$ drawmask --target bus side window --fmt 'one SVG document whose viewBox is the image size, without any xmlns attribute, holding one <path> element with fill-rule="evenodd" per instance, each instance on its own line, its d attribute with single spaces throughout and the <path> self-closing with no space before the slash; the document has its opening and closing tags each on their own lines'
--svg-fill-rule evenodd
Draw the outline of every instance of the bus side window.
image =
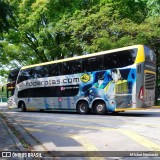
<svg viewBox="0 0 160 160">
<path fill-rule="evenodd" d="M 67 75 L 72 73 L 72 68 L 70 63 L 72 62 L 63 62 L 63 75 Z"/>
<path fill-rule="evenodd" d="M 49 77 L 62 75 L 63 71 L 63 68 L 62 63 L 57 63 L 55 64 L 51 64 L 46 66 L 46 71 L 48 75 L 45 76 L 49 76 Z"/>
<path fill-rule="evenodd" d="M 55 71 L 54 64 L 50 64 L 49 66 L 48 64 L 49 77 L 55 76 Z"/>
<path fill-rule="evenodd" d="M 32 70 L 32 67 L 28 73 L 28 75 L 29 79 L 33 79 L 36 78 L 36 75 L 34 67 Z"/>
<path fill-rule="evenodd" d="M 112 55 L 110 55 L 106 54 L 106 56 L 105 54 L 103 59 L 104 59 L 103 67 L 104 65 L 105 70 L 113 68 L 113 64 L 114 64 L 112 61 Z"/>
<path fill-rule="evenodd" d="M 21 70 L 20 73 L 20 77 L 19 75 L 17 83 L 20 83 L 24 81 L 29 79 L 29 74 L 27 73 L 31 70 L 28 69 L 26 70 Z"/>
<path fill-rule="evenodd" d="M 127 50 L 125 51 L 121 51 L 109 54 L 104 55 L 104 65 L 105 69 L 119 68 L 124 67 L 130 65 L 132 65 L 134 63 L 136 55 L 137 50 Z"/>
<path fill-rule="evenodd" d="M 48 72 L 49 74 L 48 70 L 48 66 L 44 65 L 45 66 L 41 66 L 40 74 L 42 78 L 44 77 L 48 77 L 49 76 Z"/>
<path fill-rule="evenodd" d="M 104 60 L 103 55 L 100 55 L 96 57 L 96 64 L 95 65 L 97 66 L 97 70 L 104 70 L 104 66 L 103 63 L 104 65 Z"/>
<path fill-rule="evenodd" d="M 92 59 L 87 58 L 83 58 L 85 59 L 82 59 L 82 72 L 87 72 L 91 71 L 91 67 L 90 64 L 91 66 L 90 61 Z"/>
<path fill-rule="evenodd" d="M 103 69 L 103 56 L 99 56 L 95 57 L 91 57 L 82 59 L 82 72 L 86 72 L 97 71 Z"/>
<path fill-rule="evenodd" d="M 82 71 L 82 67 L 81 69 L 82 64 L 81 66 L 82 60 L 81 59 L 73 61 L 73 67 L 72 65 L 73 71 L 74 74 L 79 73 L 83 72 Z"/>
<path fill-rule="evenodd" d="M 63 62 L 63 75 L 72 74 L 81 73 L 81 60 L 73 60 L 75 61 L 71 61 Z"/>
<path fill-rule="evenodd" d="M 37 66 L 36 68 L 35 66 L 35 77 L 37 78 L 41 78 L 42 77 L 41 74 L 41 66 Z"/>
<path fill-rule="evenodd" d="M 62 63 L 58 63 L 53 65 L 54 67 L 54 76 L 58 76 L 63 74 L 63 70 L 62 66 L 63 68 Z"/>
</svg>

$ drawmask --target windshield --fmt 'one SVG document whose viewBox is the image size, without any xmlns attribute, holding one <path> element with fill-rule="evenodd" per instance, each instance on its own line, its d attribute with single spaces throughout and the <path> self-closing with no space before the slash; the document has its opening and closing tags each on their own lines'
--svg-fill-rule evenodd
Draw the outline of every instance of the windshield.
<svg viewBox="0 0 160 160">
<path fill-rule="evenodd" d="M 11 83 L 16 81 L 18 74 L 20 69 L 15 69 L 11 71 L 8 77 L 8 78 L 9 79 L 6 81 Z"/>
</svg>

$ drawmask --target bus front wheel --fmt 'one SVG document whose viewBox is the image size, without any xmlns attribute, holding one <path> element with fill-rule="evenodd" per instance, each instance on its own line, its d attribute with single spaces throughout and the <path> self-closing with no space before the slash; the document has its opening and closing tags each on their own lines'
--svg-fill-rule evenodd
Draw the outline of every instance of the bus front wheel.
<svg viewBox="0 0 160 160">
<path fill-rule="evenodd" d="M 24 102 L 22 102 L 20 103 L 20 107 L 22 111 L 22 112 L 26 112 L 26 107 Z"/>
<path fill-rule="evenodd" d="M 106 114 L 107 110 L 106 108 L 106 104 L 102 101 L 97 101 L 96 103 L 95 101 L 94 108 L 94 112 L 97 114 L 102 115 Z"/>
<path fill-rule="evenodd" d="M 85 114 L 89 113 L 89 106 L 87 102 L 85 101 L 80 101 L 79 103 L 78 101 L 77 108 L 77 112 L 81 114 Z"/>
</svg>

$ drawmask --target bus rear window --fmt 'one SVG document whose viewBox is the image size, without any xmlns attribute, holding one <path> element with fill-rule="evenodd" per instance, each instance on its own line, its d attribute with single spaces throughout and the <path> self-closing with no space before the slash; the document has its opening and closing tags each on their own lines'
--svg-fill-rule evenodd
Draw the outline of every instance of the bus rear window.
<svg viewBox="0 0 160 160">
<path fill-rule="evenodd" d="M 113 53 L 109 54 L 105 54 L 104 57 L 104 68 L 106 69 L 119 68 L 127 66 L 134 64 L 136 57 L 137 53 L 137 49 L 134 49 L 130 50 L 126 50 Z"/>
</svg>

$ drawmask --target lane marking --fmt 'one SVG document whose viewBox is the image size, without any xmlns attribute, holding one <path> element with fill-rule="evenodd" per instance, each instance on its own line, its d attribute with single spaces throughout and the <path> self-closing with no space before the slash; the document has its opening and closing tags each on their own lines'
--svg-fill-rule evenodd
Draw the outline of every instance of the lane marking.
<svg viewBox="0 0 160 160">
<path fill-rule="evenodd" d="M 88 138 L 83 137 L 85 136 L 77 135 L 68 135 L 68 137 L 72 137 L 71 138 L 76 140 L 77 141 L 81 144 L 82 144 L 82 145 L 85 149 L 87 151 L 99 151 L 98 148 L 89 141 Z M 101 152 L 96 152 L 96 156 L 94 157 L 92 157 L 92 152 L 86 152 L 85 155 L 91 160 L 97 160 L 97 156 L 98 158 L 98 160 L 104 160 L 104 159 L 100 153 Z M 94 154 L 95 156 L 95 153 Z"/>
<path fill-rule="evenodd" d="M 125 130 L 119 129 L 117 130 L 122 133 L 123 133 L 123 134 L 128 136 L 128 137 L 132 139 L 138 143 L 148 148 L 153 151 L 160 151 L 160 146 L 156 144 L 149 140 L 148 140 L 142 136 L 134 132 L 127 130 L 123 129 Z"/>
<path fill-rule="evenodd" d="M 101 127 L 85 126 L 79 125 L 69 124 L 54 122 L 37 122 L 29 120 L 17 120 L 17 122 L 30 122 L 38 124 L 50 124 L 58 126 L 70 127 L 83 128 L 87 129 L 100 130 L 104 131 L 109 130 L 117 131 L 125 135 L 126 135 L 133 140 L 139 144 L 142 145 L 147 148 L 153 151 L 160 151 L 160 146 L 157 144 L 149 140 L 148 140 L 142 136 L 141 136 L 138 134 L 132 131 L 124 129 L 122 130 L 123 129 L 109 128 Z"/>
<path fill-rule="evenodd" d="M 107 122 L 105 121 L 109 122 L 110 125 L 110 123 L 117 124 L 127 125 L 142 126 L 151 127 L 155 127 L 160 128 L 160 125 L 156 124 L 150 124 L 146 123 L 148 124 L 142 123 L 131 123 L 133 124 L 126 122 L 122 122 L 116 121 L 114 122 L 107 119 L 108 120 L 99 120 L 95 119 L 97 120 L 93 119 L 90 119 L 86 120 L 82 119 L 78 119 L 77 121 L 92 122 Z M 75 121 L 75 119 L 69 118 L 66 117 L 66 118 L 61 117 L 60 119 L 69 120 Z"/>
<path fill-rule="evenodd" d="M 144 123 L 131 123 L 133 124 L 126 122 L 119 122 L 118 120 L 114 122 L 107 119 L 102 120 L 92 119 L 86 120 L 82 119 L 78 119 L 75 121 L 80 121 L 93 122 L 106 122 L 106 121 L 113 124 L 117 124 L 128 125 L 140 126 L 153 127 L 160 128 L 160 125 L 158 124 L 153 124 L 146 122 L 146 124 Z M 74 118 L 62 117 L 57 117 L 62 120 L 62 119 L 65 120 L 70 120 L 74 121 L 76 120 Z M 30 118 L 32 117 L 26 116 L 25 115 L 22 117 Z M 32 118 L 38 117 L 39 119 L 39 116 L 35 116 L 33 117 Z M 22 118 L 21 115 L 20 118 Z"/>
<path fill-rule="evenodd" d="M 44 132 L 50 134 L 51 134 L 51 133 L 44 130 L 32 128 L 27 128 L 29 127 L 25 128 L 27 131 L 36 132 Z"/>
<path fill-rule="evenodd" d="M 57 122 L 42 122 L 38 121 L 24 120 L 16 120 L 16 122 L 30 122 L 40 124 L 52 124 L 57 126 L 70 127 L 83 128 L 88 129 L 99 130 L 105 128 L 103 129 L 107 129 L 112 130 L 110 129 L 116 130 L 114 128 L 110 128 L 100 127 L 88 126 L 73 124 L 68 124 Z"/>
<path fill-rule="evenodd" d="M 89 141 L 88 138 L 83 137 L 85 136 L 77 135 L 72 135 L 68 134 L 70 135 L 63 135 L 63 137 L 68 137 L 73 139 L 80 143 L 85 150 L 85 151 L 99 151 L 98 148 Z M 104 160 L 104 159 L 100 153 L 101 152 L 96 152 L 96 156 L 95 157 L 95 152 L 94 153 L 94 157 L 92 157 L 92 152 L 84 152 L 84 154 L 87 158 L 88 157 L 89 160 L 97 160 L 97 156 L 98 158 L 98 160 Z M 55 135 L 56 134 L 52 132 L 48 132 L 44 130 L 32 128 L 24 128 L 28 131 L 37 132 L 46 133 L 51 135 Z"/>
</svg>

